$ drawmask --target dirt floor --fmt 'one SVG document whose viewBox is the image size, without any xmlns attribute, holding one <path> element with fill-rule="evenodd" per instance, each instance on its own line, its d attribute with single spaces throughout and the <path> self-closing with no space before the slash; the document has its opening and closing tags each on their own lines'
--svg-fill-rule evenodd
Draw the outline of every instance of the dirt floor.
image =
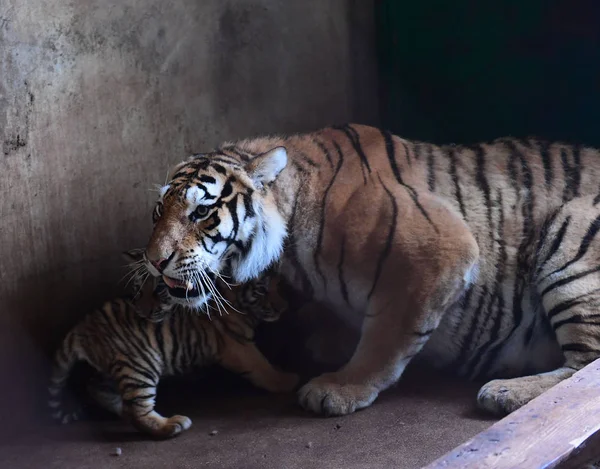
<svg viewBox="0 0 600 469">
<path fill-rule="evenodd" d="M 193 426 L 189 431 L 172 440 L 152 441 L 119 421 L 103 415 L 91 415 L 88 420 L 63 426 L 43 425 L 23 435 L 2 438 L 0 445 L 0 467 L 13 469 L 30 468 L 58 469 L 133 468 L 278 468 L 419 468 L 491 425 L 494 421 L 477 412 L 474 405 L 477 385 L 457 381 L 413 370 L 396 388 L 382 395 L 372 407 L 344 418 L 321 418 L 306 413 L 297 406 L 293 395 L 273 396 L 241 383 L 238 378 L 220 373 L 203 380 L 168 382 L 160 388 L 158 410 L 164 414 L 181 413 L 193 419 Z M 111 455 L 116 448 L 121 448 L 121 456 Z M 209 389 L 207 382 L 220 384 Z"/>
</svg>

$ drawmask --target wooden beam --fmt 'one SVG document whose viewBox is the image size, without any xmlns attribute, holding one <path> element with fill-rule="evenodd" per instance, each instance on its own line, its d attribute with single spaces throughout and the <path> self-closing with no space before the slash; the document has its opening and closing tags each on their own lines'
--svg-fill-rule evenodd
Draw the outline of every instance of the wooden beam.
<svg viewBox="0 0 600 469">
<path fill-rule="evenodd" d="M 600 457 L 600 358 L 529 403 L 424 468 L 429 469 L 543 469 L 579 467 L 591 459 Z M 579 466 L 573 466 L 575 460 Z"/>
</svg>

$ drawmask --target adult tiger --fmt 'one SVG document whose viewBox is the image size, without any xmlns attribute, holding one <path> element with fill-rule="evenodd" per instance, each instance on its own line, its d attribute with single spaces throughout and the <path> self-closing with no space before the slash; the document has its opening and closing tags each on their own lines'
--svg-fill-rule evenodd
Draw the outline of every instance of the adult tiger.
<svg viewBox="0 0 600 469">
<path fill-rule="evenodd" d="M 329 414 L 346 414 L 371 404 L 380 392 L 396 382 L 411 359 L 419 352 L 441 366 L 452 368 L 465 376 L 508 379 L 489 381 L 478 393 L 479 406 L 496 413 L 509 413 L 569 376 L 600 355 L 600 316 L 595 308 L 600 300 L 600 195 L 600 153 L 590 148 L 529 140 L 503 139 L 471 146 L 439 146 L 405 140 L 374 128 L 352 124 L 301 135 L 250 139 L 224 145 L 209 153 L 196 155 L 175 167 L 155 209 L 155 228 L 146 249 L 147 265 L 153 275 L 163 275 L 173 296 L 199 307 L 206 299 L 211 277 L 228 270 L 237 282 L 254 278 L 278 259 L 282 274 L 303 290 L 332 304 L 340 313 L 364 312 L 361 338 L 352 359 L 338 371 L 318 376 L 299 389 L 299 401 L 306 409 Z"/>
</svg>

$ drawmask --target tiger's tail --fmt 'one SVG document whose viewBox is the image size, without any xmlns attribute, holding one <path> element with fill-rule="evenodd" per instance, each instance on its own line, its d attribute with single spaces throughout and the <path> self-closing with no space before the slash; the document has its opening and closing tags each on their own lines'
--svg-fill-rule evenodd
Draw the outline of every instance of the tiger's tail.
<svg viewBox="0 0 600 469">
<path fill-rule="evenodd" d="M 78 348 L 78 339 L 74 331 L 70 331 L 54 355 L 53 367 L 48 388 L 49 395 L 48 404 L 51 411 L 51 416 L 53 420 L 66 424 L 72 421 L 78 420 L 81 416 L 81 410 L 67 410 L 64 401 L 64 394 L 65 388 L 73 367 L 79 360 Z"/>
</svg>

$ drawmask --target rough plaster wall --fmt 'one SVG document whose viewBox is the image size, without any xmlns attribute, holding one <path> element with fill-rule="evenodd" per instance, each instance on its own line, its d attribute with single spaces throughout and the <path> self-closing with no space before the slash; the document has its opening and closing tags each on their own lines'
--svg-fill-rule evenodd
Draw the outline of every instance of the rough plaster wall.
<svg viewBox="0 0 600 469">
<path fill-rule="evenodd" d="M 266 132 L 302 131 L 351 120 L 374 124 L 377 120 L 371 1 L 315 0 L 293 1 L 153 0 L 135 1 L 3 0 L 0 9 L 0 377 L 13 376 L 2 385 L 0 400 L 13 416 L 21 401 L 25 419 L 38 411 L 30 401 L 40 384 L 45 356 L 75 317 L 118 290 L 117 283 L 123 272 L 118 254 L 121 249 L 143 245 L 149 234 L 153 184 L 163 182 L 167 168 L 190 152 L 204 150 L 224 140 Z"/>
</svg>

